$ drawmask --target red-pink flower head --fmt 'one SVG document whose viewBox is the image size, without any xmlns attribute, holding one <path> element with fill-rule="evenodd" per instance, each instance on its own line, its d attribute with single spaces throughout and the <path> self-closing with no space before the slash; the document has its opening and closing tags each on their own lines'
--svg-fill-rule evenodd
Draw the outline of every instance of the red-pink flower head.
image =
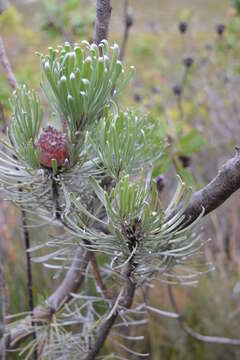
<svg viewBox="0 0 240 360">
<path fill-rule="evenodd" d="M 38 145 L 40 145 L 41 161 L 41 165 L 48 168 L 52 168 L 52 161 L 54 158 L 57 162 L 58 167 L 63 166 L 66 160 L 69 160 L 69 150 L 67 141 L 65 133 L 58 130 L 51 126 L 49 126 L 43 130 L 38 141 Z"/>
</svg>

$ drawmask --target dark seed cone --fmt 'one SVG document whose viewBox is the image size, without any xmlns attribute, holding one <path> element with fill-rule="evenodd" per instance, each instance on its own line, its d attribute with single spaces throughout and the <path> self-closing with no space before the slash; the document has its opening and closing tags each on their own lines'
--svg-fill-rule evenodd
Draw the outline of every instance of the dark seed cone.
<svg viewBox="0 0 240 360">
<path fill-rule="evenodd" d="M 185 33 L 186 33 L 188 26 L 187 22 L 181 21 L 183 22 L 180 22 L 178 26 L 180 33 L 184 34 Z"/>
<path fill-rule="evenodd" d="M 225 30 L 225 25 L 223 24 L 218 24 L 216 27 L 216 31 L 219 36 L 222 36 Z"/>
<path fill-rule="evenodd" d="M 184 65 L 188 68 L 190 68 L 193 64 L 194 61 L 192 57 L 188 56 L 190 57 L 185 57 L 183 61 Z"/>
<path fill-rule="evenodd" d="M 65 134 L 51 126 L 44 129 L 38 141 L 38 145 L 40 145 L 41 159 L 41 165 L 48 168 L 52 168 L 52 161 L 54 158 L 57 162 L 58 167 L 62 167 L 67 159 L 69 161 L 69 150 Z"/>
<path fill-rule="evenodd" d="M 133 96 L 135 101 L 138 103 L 141 102 L 142 98 L 140 94 L 139 93 L 135 93 Z"/>
<path fill-rule="evenodd" d="M 173 93 L 178 96 L 180 96 L 182 92 L 182 86 L 179 84 L 177 84 L 173 86 L 172 89 Z"/>
</svg>

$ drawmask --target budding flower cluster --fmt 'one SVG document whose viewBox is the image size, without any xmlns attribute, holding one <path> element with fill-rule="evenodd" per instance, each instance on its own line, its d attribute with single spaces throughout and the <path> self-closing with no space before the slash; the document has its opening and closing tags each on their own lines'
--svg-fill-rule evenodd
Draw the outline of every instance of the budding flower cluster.
<svg viewBox="0 0 240 360">
<path fill-rule="evenodd" d="M 62 167 L 69 158 L 69 151 L 68 144 L 66 139 L 66 135 L 62 132 L 49 125 L 48 127 L 44 129 L 38 141 L 38 145 L 40 146 L 41 161 L 41 165 L 48 168 L 52 168 L 52 160 L 56 160 L 58 167 Z"/>
</svg>

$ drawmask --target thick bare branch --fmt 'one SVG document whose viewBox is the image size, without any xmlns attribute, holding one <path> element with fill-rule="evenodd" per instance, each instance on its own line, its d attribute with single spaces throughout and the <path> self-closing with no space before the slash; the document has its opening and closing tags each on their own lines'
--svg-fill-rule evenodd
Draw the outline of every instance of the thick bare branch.
<svg viewBox="0 0 240 360">
<path fill-rule="evenodd" d="M 189 224 L 195 220 L 199 215 L 204 207 L 206 215 L 213 211 L 226 201 L 232 194 L 240 188 L 240 148 L 236 148 L 236 152 L 235 156 L 226 162 L 219 171 L 217 175 L 210 183 L 200 190 L 194 193 L 189 204 L 186 209 L 185 214 L 185 219 L 184 224 Z"/>
<path fill-rule="evenodd" d="M 52 312 L 57 312 L 62 305 L 67 302 L 71 299 L 71 294 L 76 292 L 82 284 L 85 276 L 84 274 L 91 256 L 90 252 L 79 249 L 72 263 L 70 268 L 61 284 L 52 295 L 48 298 L 47 303 Z"/>
<path fill-rule="evenodd" d="M 94 34 L 94 43 L 98 45 L 99 45 L 101 41 L 108 38 L 110 20 L 112 7 L 111 6 L 111 0 L 97 0 L 96 3 L 96 16 Z"/>
<path fill-rule="evenodd" d="M 118 309 L 115 310 L 107 320 L 103 323 L 102 327 L 99 332 L 99 334 L 91 351 L 90 351 L 86 360 L 94 360 L 103 346 L 103 345 L 109 334 L 118 316 Z M 126 280 L 125 287 L 120 304 L 122 306 L 127 309 L 131 308 L 133 302 L 135 291 L 136 286 L 134 282 L 131 281 L 130 274 L 129 275 L 129 276 Z"/>
<path fill-rule="evenodd" d="M 90 351 L 86 359 L 87 360 L 94 360 L 103 346 L 104 343 L 109 334 L 114 323 L 118 316 L 118 314 L 116 311 L 110 318 L 106 320 L 103 325 L 99 332 L 99 335 L 95 343 L 93 348 Z"/>
</svg>

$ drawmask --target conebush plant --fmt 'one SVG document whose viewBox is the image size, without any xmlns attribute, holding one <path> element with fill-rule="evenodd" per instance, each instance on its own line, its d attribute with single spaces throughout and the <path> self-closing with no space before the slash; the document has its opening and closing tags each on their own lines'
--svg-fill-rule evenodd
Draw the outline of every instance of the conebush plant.
<svg viewBox="0 0 240 360">
<path fill-rule="evenodd" d="M 105 39 L 99 46 L 85 42 L 72 48 L 68 43 L 55 49 L 49 47 L 47 55 L 39 54 L 42 75 L 41 88 L 57 121 L 57 126 L 53 127 L 44 114 L 35 92 L 22 85 L 11 96 L 12 115 L 4 148 L 0 150 L 0 185 L 3 196 L 23 208 L 29 215 L 29 221 L 35 221 L 37 215 L 40 220 L 63 228 L 62 234 L 39 244 L 31 250 L 35 255 L 34 260 L 57 270 L 69 267 L 69 261 L 80 251 L 85 252 L 100 263 L 98 271 L 95 263 L 96 287 L 93 282 L 88 266 L 83 275 L 85 279 L 85 288 L 71 295 L 71 300 L 60 305 L 52 317 L 32 323 L 36 337 L 22 349 L 21 353 L 27 360 L 34 350 L 41 353 L 41 359 L 90 359 L 91 353 L 103 328 L 110 320 L 129 326 L 140 312 L 138 305 L 130 311 L 132 300 L 128 301 L 125 285 L 131 286 L 132 294 L 155 277 L 164 282 L 195 284 L 197 273 L 187 266 L 193 255 L 199 253 L 203 244 L 201 234 L 193 232 L 204 212 L 190 225 L 184 226 L 184 212 L 190 199 L 191 191 L 178 177 L 178 188 L 166 209 L 161 202 L 156 182 L 151 178 L 154 165 L 163 155 L 167 143 L 159 134 L 159 129 L 149 121 L 148 117 L 132 109 L 120 110 L 117 97 L 134 75 L 134 68 L 126 69 L 119 59 L 119 47 L 115 43 L 111 48 Z M 37 251 L 46 246 L 45 255 L 39 256 Z M 47 302 L 40 306 L 48 308 Z"/>
</svg>

